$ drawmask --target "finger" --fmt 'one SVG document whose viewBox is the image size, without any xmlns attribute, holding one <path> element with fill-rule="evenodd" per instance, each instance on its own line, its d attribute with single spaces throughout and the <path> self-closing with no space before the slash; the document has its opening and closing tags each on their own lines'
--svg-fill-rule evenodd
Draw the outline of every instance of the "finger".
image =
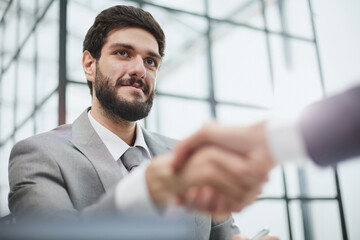
<svg viewBox="0 0 360 240">
<path fill-rule="evenodd" d="M 201 211 L 210 213 L 214 210 L 215 206 L 215 192 L 211 187 L 207 186 L 200 188 L 199 190 L 195 200 L 196 201 L 195 204 L 196 208 Z"/>
<path fill-rule="evenodd" d="M 184 194 L 187 188 L 194 186 L 201 187 L 206 186 L 210 186 L 218 193 L 226 196 L 225 207 L 223 208 L 230 206 L 232 211 L 240 211 L 245 205 L 244 200 L 247 205 L 250 200 L 253 201 L 256 197 L 254 190 L 263 182 L 251 180 L 251 182 L 256 182 L 252 185 L 242 183 L 250 180 L 247 179 L 253 177 L 246 160 L 238 155 L 215 146 L 210 147 L 204 147 L 192 155 L 188 164 L 178 173 L 179 179 L 182 183 L 184 192 L 179 192 L 179 194 Z M 187 204 L 190 205 L 195 203 L 196 195 L 191 195 L 187 197 Z"/>
<path fill-rule="evenodd" d="M 178 169 L 186 161 L 193 151 L 206 144 L 211 144 L 219 146 L 227 149 L 233 151 L 240 153 L 244 152 L 248 147 L 245 141 L 246 139 L 244 135 L 244 128 L 241 127 L 221 125 L 213 121 L 204 125 L 201 129 L 191 136 L 184 140 L 178 143 L 175 149 L 175 157 L 173 160 L 172 164 L 175 169 Z"/>
<path fill-rule="evenodd" d="M 178 196 L 176 198 L 175 196 L 174 203 L 176 206 L 183 206 L 185 204 L 184 199 Z"/>
<path fill-rule="evenodd" d="M 208 162 L 208 166 L 203 167 L 213 168 L 214 173 L 210 177 L 208 180 L 210 185 L 214 186 L 215 190 L 220 193 L 222 193 L 236 201 L 242 202 L 248 193 L 254 193 L 254 189 L 258 188 L 259 185 L 262 185 L 262 180 L 257 179 L 257 175 L 253 173 L 249 166 L 244 158 L 236 154 L 214 147 L 216 148 L 209 149 L 208 156 L 203 156 L 209 158 Z"/>
<path fill-rule="evenodd" d="M 193 210 L 196 209 L 196 201 L 199 190 L 199 188 L 197 187 L 191 187 L 186 193 L 184 198 L 183 200 L 186 206 L 189 210 Z"/>
<path fill-rule="evenodd" d="M 217 158 L 221 159 L 221 161 L 217 162 L 217 167 L 223 171 L 227 172 L 228 176 L 233 179 L 233 183 L 238 185 L 238 187 L 246 189 L 250 189 L 257 185 L 262 184 L 260 183 L 265 182 L 263 177 L 259 177 L 259 175 L 256 170 L 252 168 L 252 164 L 251 163 L 252 159 L 249 159 L 244 156 L 222 150 L 219 151 Z M 226 161 L 228 163 L 223 163 Z"/>
<path fill-rule="evenodd" d="M 193 151 L 201 146 L 211 142 L 210 141 L 211 134 L 209 131 L 213 128 L 208 126 L 213 124 L 211 123 L 207 123 L 207 124 L 203 126 L 200 130 L 194 133 L 194 134 L 182 141 L 177 144 L 174 152 L 175 156 L 172 162 L 173 168 L 177 169 L 182 166 L 182 165 L 186 160 L 191 155 Z"/>
</svg>

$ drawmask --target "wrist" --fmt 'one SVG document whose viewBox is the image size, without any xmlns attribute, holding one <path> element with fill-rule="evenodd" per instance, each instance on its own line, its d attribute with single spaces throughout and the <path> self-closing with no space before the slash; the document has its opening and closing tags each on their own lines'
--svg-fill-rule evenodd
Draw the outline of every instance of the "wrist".
<svg viewBox="0 0 360 240">
<path fill-rule="evenodd" d="M 255 124 L 250 127 L 249 130 L 248 136 L 252 136 L 253 141 L 252 142 L 253 149 L 251 152 L 256 156 L 253 156 L 257 159 L 261 160 L 263 167 L 266 171 L 268 171 L 274 167 L 275 167 L 276 163 L 272 157 L 266 133 L 266 126 L 265 128 L 266 123 L 265 121 L 261 121 L 261 122 Z"/>
<path fill-rule="evenodd" d="M 146 181 L 151 199 L 155 205 L 160 207 L 164 207 L 168 205 L 175 200 L 175 195 L 173 186 L 174 176 L 174 171 L 170 164 L 169 157 L 171 156 L 168 154 L 155 158 L 146 170 Z"/>
</svg>

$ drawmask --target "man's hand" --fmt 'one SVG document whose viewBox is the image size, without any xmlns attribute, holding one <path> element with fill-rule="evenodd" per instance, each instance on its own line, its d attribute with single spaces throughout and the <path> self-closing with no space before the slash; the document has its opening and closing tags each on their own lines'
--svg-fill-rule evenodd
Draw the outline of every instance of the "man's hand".
<svg viewBox="0 0 360 240">
<path fill-rule="evenodd" d="M 206 174 L 209 174 L 206 179 L 207 183 L 203 182 L 189 189 L 185 196 L 180 201 L 180 203 L 208 212 L 218 214 L 226 213 L 230 211 L 239 211 L 246 206 L 254 201 L 259 193 L 263 184 L 268 180 L 268 173 L 275 165 L 272 159 L 267 145 L 264 126 L 264 122 L 259 123 L 248 127 L 224 126 L 214 122 L 206 125 L 196 133 L 178 144 L 172 164 L 175 171 L 182 171 L 188 167 L 193 165 L 191 160 L 196 159 L 199 164 L 195 169 L 200 169 L 207 168 Z M 215 169 L 209 169 L 208 162 L 215 159 L 218 160 L 216 164 L 214 162 Z M 222 178 L 218 181 L 219 171 L 226 170 Z M 213 149 L 203 154 L 198 152 L 207 148 Z"/>
<path fill-rule="evenodd" d="M 206 124 L 198 131 L 183 141 L 179 142 L 175 150 L 175 156 L 172 164 L 176 170 L 181 167 L 186 161 L 190 155 L 202 146 L 207 145 L 215 145 L 239 154 L 260 157 L 266 168 L 271 168 L 275 165 L 270 154 L 266 140 L 264 122 L 260 122 L 249 127 L 229 126 L 222 125 L 214 121 L 213 121 Z"/>
<path fill-rule="evenodd" d="M 185 164 L 175 171 L 172 165 L 174 154 L 163 155 L 155 158 L 147 169 L 146 174 L 147 183 L 150 195 L 154 203 L 159 206 L 172 204 L 176 201 L 195 209 L 214 214 L 218 217 L 222 217 L 227 215 L 234 211 L 239 211 L 255 200 L 257 195 L 261 192 L 261 188 L 263 184 L 267 179 L 267 175 L 262 173 L 263 166 L 262 162 L 256 161 L 251 161 L 246 155 L 242 155 L 215 145 L 208 144 L 201 146 L 189 156 Z"/>
</svg>

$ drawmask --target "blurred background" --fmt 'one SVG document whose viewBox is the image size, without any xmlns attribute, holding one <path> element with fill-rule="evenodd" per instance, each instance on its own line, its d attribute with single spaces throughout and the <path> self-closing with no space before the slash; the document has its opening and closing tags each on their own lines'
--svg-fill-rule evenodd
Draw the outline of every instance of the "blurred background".
<svg viewBox="0 0 360 240">
<path fill-rule="evenodd" d="M 82 42 L 96 15 L 105 8 L 119 4 L 139 6 L 153 14 L 163 28 L 167 38 L 166 56 L 159 73 L 157 87 L 158 92 L 152 112 L 141 124 L 149 129 L 177 139 L 183 139 L 213 117 L 226 124 L 250 124 L 269 116 L 275 112 L 287 115 L 298 111 L 305 105 L 360 83 L 360 1 L 354 0 L 152 0 L 145 1 L 87 0 L 0 0 L 0 216 L 8 214 L 7 195 L 9 191 L 7 170 L 10 151 L 15 142 L 38 133 L 50 130 L 60 124 L 72 122 L 92 102 L 81 65 L 82 51 Z M 302 170 L 292 165 L 274 169 L 261 197 L 256 203 L 239 213 L 234 213 L 234 218 L 243 233 L 252 236 L 264 226 L 268 226 L 272 233 L 284 239 L 360 239 L 360 189 L 356 183 L 360 181 L 360 161 L 350 161 L 334 169 L 320 169 L 309 162 Z"/>
</svg>

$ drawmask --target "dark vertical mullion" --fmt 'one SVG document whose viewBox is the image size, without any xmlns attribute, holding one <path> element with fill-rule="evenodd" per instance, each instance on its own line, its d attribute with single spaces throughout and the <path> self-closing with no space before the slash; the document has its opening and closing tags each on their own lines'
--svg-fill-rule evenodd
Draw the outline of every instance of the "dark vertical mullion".
<svg viewBox="0 0 360 240">
<path fill-rule="evenodd" d="M 307 201 L 302 201 L 301 199 L 301 207 L 302 217 L 304 229 L 304 238 L 305 240 L 309 240 L 313 239 L 312 229 L 311 212 L 309 209 L 309 202 Z M 308 193 L 307 181 L 306 180 L 305 170 L 303 169 L 298 169 L 299 186 L 300 192 L 300 197 L 307 197 Z"/>
<path fill-rule="evenodd" d="M 15 135 L 17 130 L 16 127 L 17 121 L 18 101 L 18 80 L 19 61 L 20 55 L 16 53 L 16 58 L 14 64 L 15 64 L 14 83 L 14 90 L 13 115 L 14 131 L 12 135 L 12 140 L 15 141 Z M 21 16 L 20 11 L 21 11 L 20 4 L 20 0 L 19 0 L 15 3 L 17 3 L 16 8 L 16 28 L 15 32 L 16 36 L 15 44 L 16 48 L 16 52 L 18 52 L 20 45 L 19 46 L 20 30 L 20 18 Z"/>
<path fill-rule="evenodd" d="M 321 86 L 323 97 L 327 96 L 326 95 L 326 91 L 324 79 L 323 74 L 321 61 L 319 49 L 317 38 L 315 23 L 313 15 L 313 11 L 312 7 L 311 0 L 308 0 L 309 13 L 310 15 L 312 27 L 313 37 L 314 42 L 315 46 L 316 54 L 318 65 L 319 74 Z"/>
<path fill-rule="evenodd" d="M 10 8 L 12 3 L 13 3 L 13 0 L 10 0 L 8 4 L 3 12 L 3 16 L 2 14 L 0 21 L 0 25 L 3 24 L 4 24 L 5 18 L 5 17 L 7 14 Z"/>
<path fill-rule="evenodd" d="M 320 80 L 323 98 L 327 97 L 326 96 L 326 92 L 325 83 L 323 75 L 322 66 L 319 49 L 316 31 L 315 21 L 314 19 L 312 5 L 311 0 L 308 0 L 308 4 L 311 21 L 312 27 L 313 36 L 315 47 L 318 65 L 319 73 Z M 335 166 L 334 169 L 334 174 L 336 187 L 337 195 L 337 199 L 339 210 L 341 225 L 343 239 L 346 240 L 348 239 L 347 226 L 346 227 L 345 213 L 343 205 L 341 190 L 339 179 L 337 166 Z"/>
<path fill-rule="evenodd" d="M 266 15 L 266 6 L 264 0 L 260 0 L 262 7 L 262 15 L 264 24 L 266 41 L 267 51 L 269 65 L 270 75 L 270 81 L 273 97 L 274 95 L 274 89 L 275 85 L 274 80 L 274 73 L 273 64 L 271 47 L 270 42 L 268 26 Z"/>
<path fill-rule="evenodd" d="M 288 32 L 287 22 L 286 22 L 284 10 L 284 0 L 279 0 L 278 2 L 278 6 L 280 17 L 281 26 L 282 30 L 282 34 L 284 34 L 282 39 L 283 41 L 283 45 L 285 62 L 287 67 L 291 67 L 292 60 L 291 55 L 289 39 L 287 36 Z"/>
<path fill-rule="evenodd" d="M 5 32 L 4 22 L 2 20 L 0 23 L 0 29 L 1 35 L 0 33 L 1 38 L 0 55 L 0 96 L 0 143 L 2 139 L 2 130 L 1 132 L 2 126 L 2 117 L 1 119 L 3 109 L 2 100 L 2 80 L 1 82 L 3 71 L 4 52 L 4 44 L 5 36 L 4 38 Z M 2 206 L 6 205 L 0 200 L 0 211 L 2 211 Z M 0 183 L 0 193 L 2 190 L 2 183 Z M 0 148 L 0 156 L 2 151 L 3 150 L 1 146 Z M 1 158 L 0 161 L 3 161 Z"/>
<path fill-rule="evenodd" d="M 270 80 L 271 88 L 273 96 L 274 98 L 275 91 L 274 74 L 273 63 L 271 47 L 270 42 L 268 26 L 266 14 L 266 5 L 264 1 L 265 0 L 260 0 L 261 5 L 262 9 L 262 14 L 264 25 L 266 41 L 268 60 L 269 64 L 270 76 Z M 285 170 L 283 166 L 281 166 L 282 177 L 283 181 L 284 193 L 286 208 L 288 227 L 289 239 L 292 240 L 293 238 L 291 220 L 291 213 L 289 203 L 289 198 L 287 190 L 287 185 L 285 173 Z"/>
<path fill-rule="evenodd" d="M 334 167 L 335 183 L 336 181 L 337 198 L 338 204 L 340 217 L 341 223 L 342 232 L 343 240 L 347 240 L 348 238 L 346 222 L 345 217 L 345 212 L 344 210 L 342 196 L 341 191 L 339 178 L 337 168 L 337 166 Z"/>
<path fill-rule="evenodd" d="M 290 211 L 289 202 L 290 202 L 287 190 L 287 183 L 285 174 L 285 170 L 283 165 L 281 165 L 281 170 L 283 183 L 284 191 L 284 197 L 286 202 L 286 206 L 287 216 L 288 223 L 289 239 L 291 240 L 293 239 L 292 232 L 291 216 Z"/>
<path fill-rule="evenodd" d="M 37 100 L 38 74 L 38 28 L 35 28 L 34 33 L 34 78 L 33 103 L 33 111 L 36 111 Z M 39 10 L 39 0 L 36 0 L 35 3 L 34 19 L 37 19 Z M 35 113 L 34 112 L 33 119 L 33 133 L 36 134 L 37 132 L 37 125 L 36 118 L 37 114 Z"/>
<path fill-rule="evenodd" d="M 208 67 L 207 65 L 208 72 L 209 96 L 209 100 L 211 115 L 212 119 L 217 117 L 216 110 L 216 102 L 215 98 L 214 79 L 213 73 L 212 52 L 212 42 L 211 40 L 212 22 L 209 16 L 209 0 L 204 0 L 205 2 L 205 13 L 207 20 L 207 29 L 206 33 L 207 49 L 207 60 Z"/>
<path fill-rule="evenodd" d="M 0 29 L 1 35 L 0 33 L 1 38 L 0 55 L 0 93 L 0 115 L 1 117 L 2 115 L 1 113 L 3 110 L 2 102 L 3 98 L 1 92 L 2 94 L 2 80 L 3 74 L 4 60 L 4 56 L 5 52 L 4 51 L 5 33 L 5 25 L 4 21 L 1 21 L 0 24 Z M 2 138 L 2 134 L 1 136 L 2 130 L 1 132 L 2 124 L 2 118 L 0 117 L 0 141 Z"/>
<path fill-rule="evenodd" d="M 67 32 L 66 28 L 67 20 L 67 0 L 59 0 L 59 57 L 59 72 L 58 95 L 58 125 L 65 124 L 66 120 L 66 85 L 67 81 L 66 77 L 66 38 Z"/>
<path fill-rule="evenodd" d="M 146 129 L 148 126 L 148 118 L 146 117 L 143 122 L 144 122 L 144 128 Z M 142 2 L 137 2 L 138 6 L 138 7 L 143 9 L 144 7 L 144 3 Z M 157 119 L 154 121 L 159 122 L 159 119 L 158 118 L 154 118 Z M 157 129 L 156 129 L 157 131 L 159 130 Z"/>
</svg>

